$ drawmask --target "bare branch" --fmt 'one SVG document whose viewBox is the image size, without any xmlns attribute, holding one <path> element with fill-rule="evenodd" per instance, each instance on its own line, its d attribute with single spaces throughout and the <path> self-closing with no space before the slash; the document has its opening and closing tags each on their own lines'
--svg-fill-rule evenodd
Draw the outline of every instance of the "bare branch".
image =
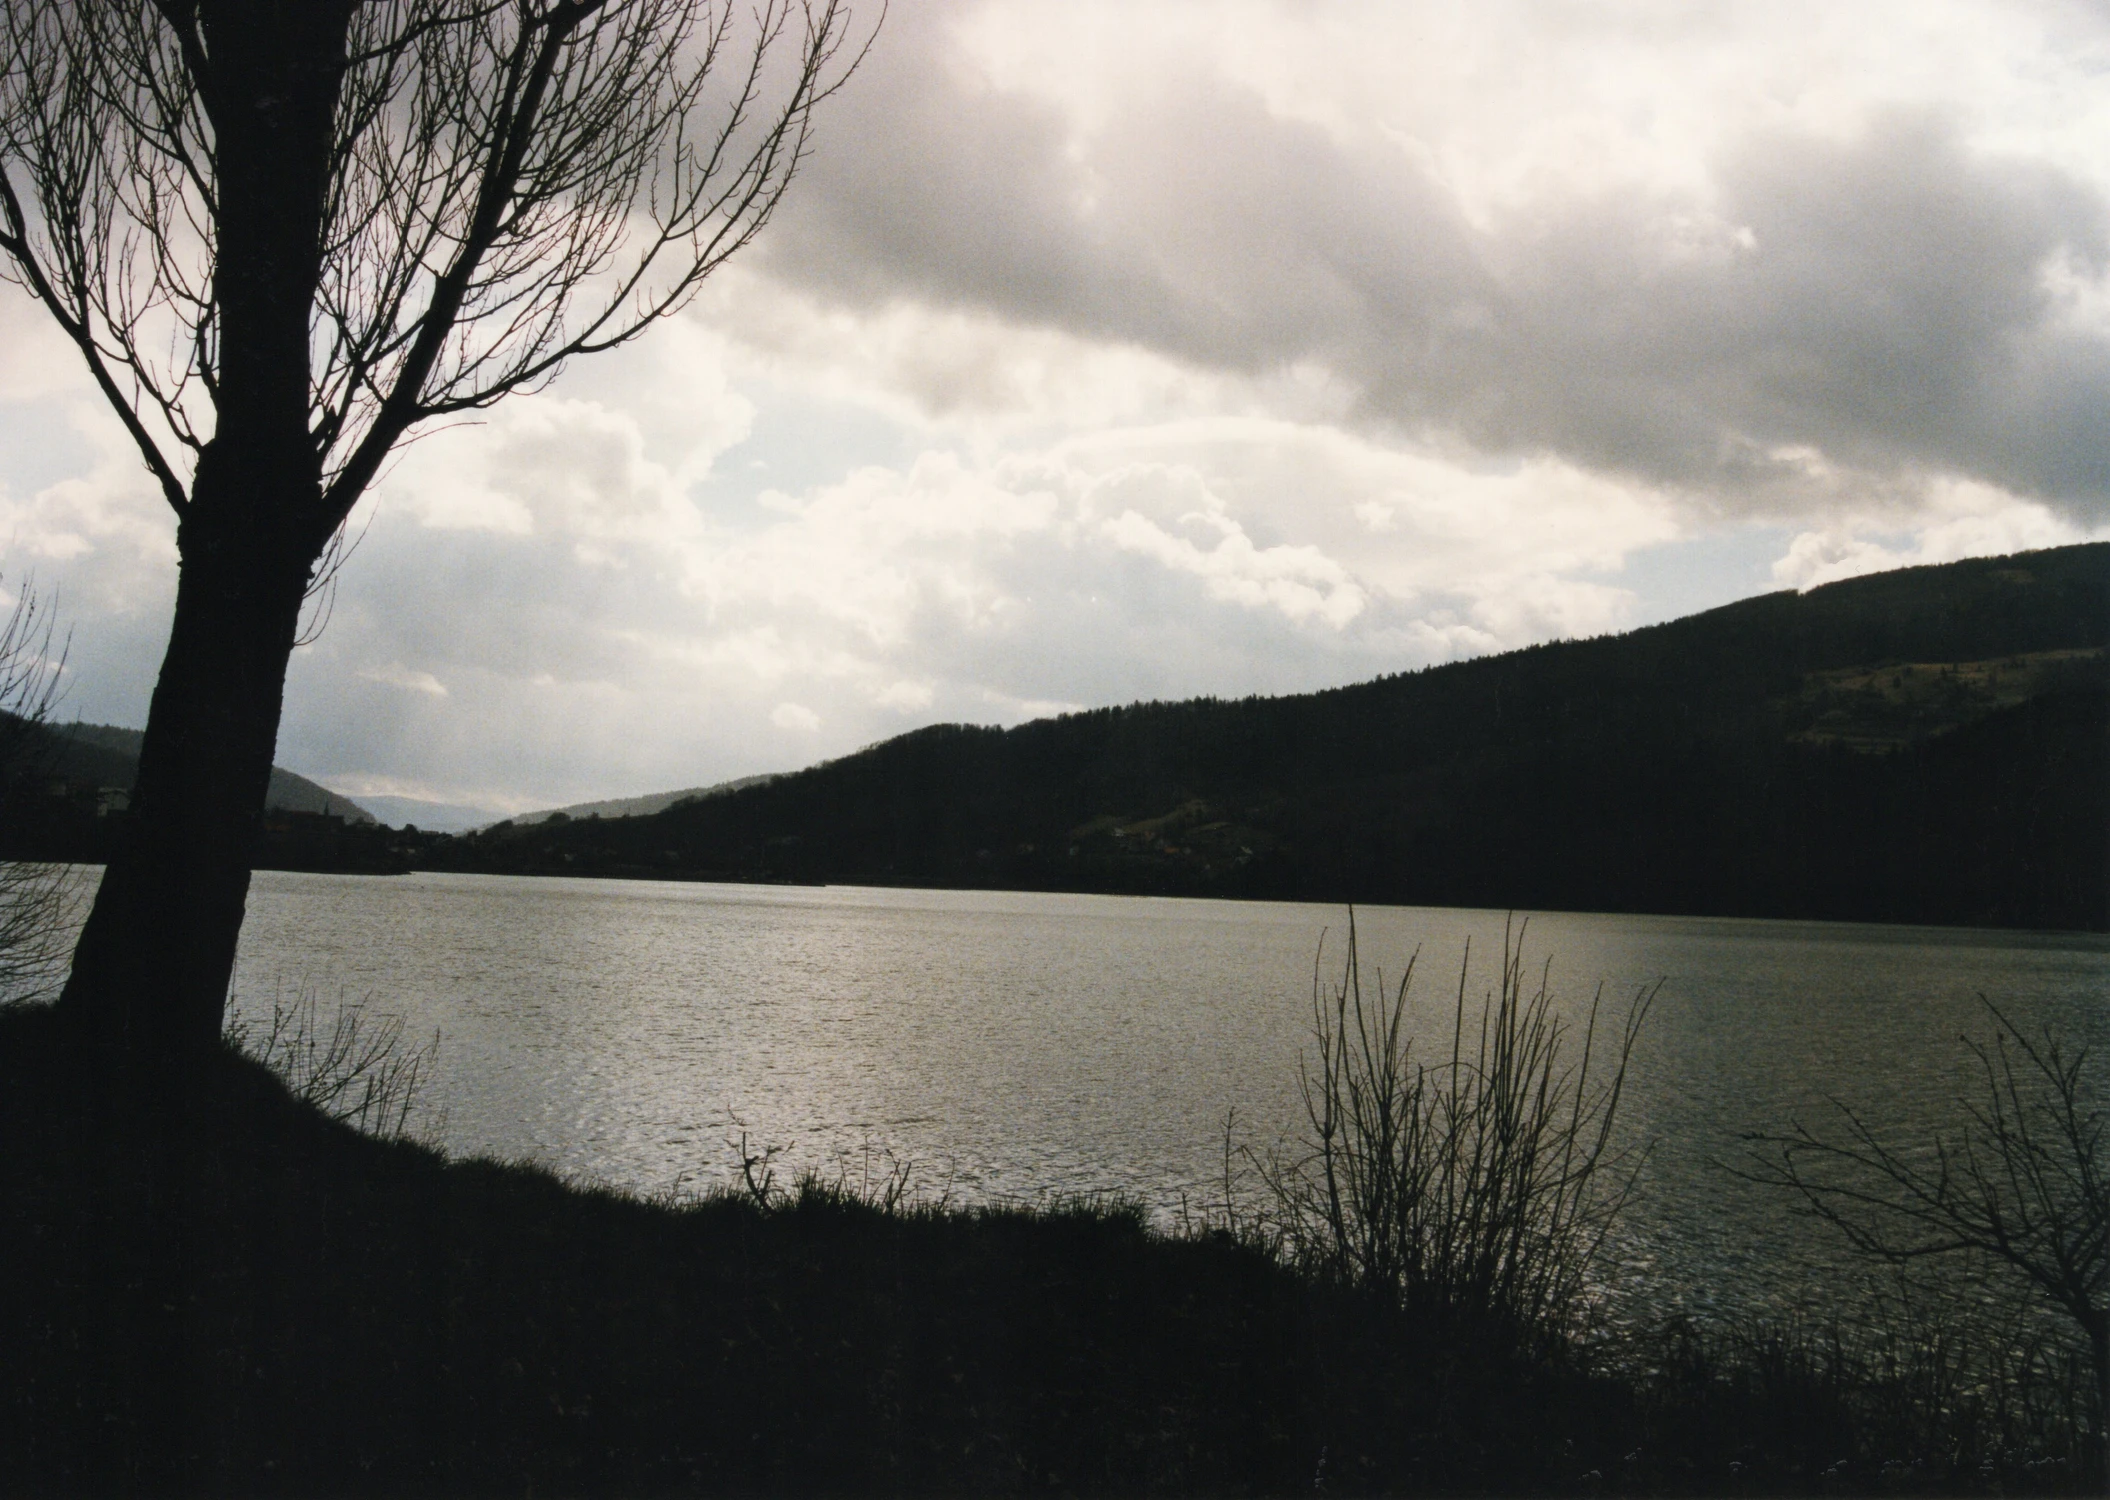
<svg viewBox="0 0 2110 1500">
<path fill-rule="evenodd" d="M 209 250 L 208 151 L 195 114 L 196 89 L 180 60 L 174 35 L 134 6 L 9 5 L 0 21 L 0 212 L 5 216 L 0 273 L 35 296 L 80 352 L 100 390 L 121 419 L 171 507 L 180 517 L 187 509 L 187 487 L 164 441 L 196 450 L 199 424 L 186 393 L 198 377 L 198 341 L 210 339 L 213 321 L 207 275 L 198 251 Z"/>
<path fill-rule="evenodd" d="M 479 5 L 437 25 L 429 14 L 405 23 L 401 37 L 367 42 L 358 53 L 393 91 L 349 148 L 342 211 L 361 214 L 321 293 L 331 337 L 316 383 L 323 409 L 314 428 L 331 479 L 317 526 L 334 525 L 372 481 L 387 450 L 419 421 L 487 407 L 512 391 L 539 388 L 572 357 L 617 346 L 687 303 L 702 281 L 766 224 L 809 145 L 813 112 L 864 55 L 846 53 L 851 14 L 840 0 L 768 0 L 749 16 L 744 41 L 735 8 L 681 0 L 633 0 L 626 4 Z"/>
<path fill-rule="evenodd" d="M 1798 1123 L 1785 1134 L 1748 1137 L 1758 1152 L 1734 1175 L 1793 1193 L 1811 1215 L 1836 1229 L 1859 1253 L 1893 1264 L 1954 1255 L 1983 1255 L 2009 1268 L 2069 1317 L 2086 1338 L 2097 1377 L 2098 1421 L 2110 1438 L 2110 1278 L 2110 1184 L 2103 1181 L 2105 1113 L 2085 1071 L 2086 1048 L 2071 1050 L 2050 1030 L 2034 1040 L 1981 996 L 1995 1027 L 1990 1041 L 1963 1039 L 1978 1066 L 1980 1090 L 1960 1105 L 1964 1128 L 1910 1150 L 1887 1142 L 1857 1111 L 1834 1101 L 1841 1132 L 1828 1138 Z"/>
<path fill-rule="evenodd" d="M 616 347 L 689 302 L 704 279 L 766 224 L 810 146 L 814 109 L 842 85 L 871 42 L 836 0 L 456 0 L 367 0 L 353 8 L 334 113 L 309 340 L 309 435 L 323 479 L 320 503 L 292 498 L 294 531 L 320 554 L 397 443 L 419 424 L 540 387 L 574 356 Z M 175 510 L 185 512 L 188 470 L 219 428 L 221 316 L 213 272 L 219 239 L 218 120 L 229 111 L 197 0 L 116 0 L 88 7 L 57 0 L 15 0 L 1 22 L 0 161 L 6 271 L 45 306 L 76 346 Z"/>
<path fill-rule="evenodd" d="M 137 415 L 133 402 L 118 388 L 90 326 L 82 296 L 63 297 L 37 259 L 21 204 L 12 182 L 0 174 L 0 211 L 4 211 L 8 229 L 0 235 L 0 250 L 9 256 L 15 273 L 79 349 L 96 384 L 133 439 L 168 503 L 180 519 L 187 509 L 187 497 L 182 484 Z M 136 367 L 127 359 L 127 368 Z"/>
<path fill-rule="evenodd" d="M 61 690 L 68 646 L 62 641 L 54 651 L 54 618 L 31 581 L 17 579 L 14 600 L 0 626 L 0 836 L 14 837 L 24 798 L 39 795 L 56 745 L 46 730 Z M 65 972 L 66 946 L 83 892 L 71 867 L 10 859 L 0 861 L 0 1006 L 44 998 Z"/>
</svg>

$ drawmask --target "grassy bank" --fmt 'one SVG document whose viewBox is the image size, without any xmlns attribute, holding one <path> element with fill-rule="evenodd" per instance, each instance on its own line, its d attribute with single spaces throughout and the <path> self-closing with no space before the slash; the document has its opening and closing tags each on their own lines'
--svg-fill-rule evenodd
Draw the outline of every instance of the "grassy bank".
<svg viewBox="0 0 2110 1500">
<path fill-rule="evenodd" d="M 1901 1380 L 1816 1341 L 1701 1339 L 1688 1328 L 1660 1330 L 1611 1360 L 1577 1346 L 1535 1347 L 1398 1306 L 1220 1230 L 1163 1235 L 1121 1205 L 952 1210 L 876 1204 L 813 1182 L 765 1204 L 743 1196 L 661 1205 L 570 1187 L 533 1168 L 447 1160 L 419 1145 L 358 1135 L 289 1096 L 275 1075 L 231 1052 L 214 1059 L 183 1098 L 151 1111 L 116 1098 L 78 1062 L 48 1011 L 0 1012 L 0 1099 L 9 1273 L 0 1283 L 0 1484 L 17 1493 L 207 1490 L 240 1494 L 885 1492 L 930 1493 L 1788 1492 L 2064 1488 L 2072 1467 L 1985 1449 L 1987 1424 L 1931 1416 Z"/>
</svg>

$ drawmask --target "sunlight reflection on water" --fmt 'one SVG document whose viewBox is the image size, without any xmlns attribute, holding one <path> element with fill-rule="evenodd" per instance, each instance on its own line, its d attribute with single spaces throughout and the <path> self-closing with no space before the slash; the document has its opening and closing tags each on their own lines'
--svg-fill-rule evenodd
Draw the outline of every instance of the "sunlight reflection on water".
<svg viewBox="0 0 2110 1500">
<path fill-rule="evenodd" d="M 434 1093 L 451 1151 L 528 1158 L 577 1176 L 650 1192 L 726 1181 L 739 1166 L 729 1138 L 781 1148 L 780 1169 L 860 1167 L 882 1149 L 914 1164 L 914 1184 L 969 1200 L 1116 1191 L 1166 1212 L 1219 1194 L 1224 1112 L 1236 1107 L 1242 1137 L 1264 1146 L 1299 1126 L 1298 1060 L 1308 1038 L 1313 960 L 1323 929 L 1336 955 L 1346 912 L 1312 905 L 979 892 L 739 886 L 431 875 L 367 878 L 258 873 L 237 969 L 236 1007 L 252 1013 L 305 982 L 408 1014 L 411 1031 L 444 1035 Z M 1853 1101 L 1880 1121 L 1924 1128 L 1966 1084 L 1958 1033 L 1985 1031 L 1981 992 L 2030 1028 L 2045 1020 L 2100 1047 L 2109 1024 L 2110 940 L 2094 936 L 1548 913 L 1530 918 L 1528 958 L 1552 961 L 1552 987 L 1572 1016 L 1601 984 L 1619 1014 L 1638 986 L 1663 979 L 1624 1110 L 1635 1137 L 1655 1144 L 1620 1259 L 1657 1301 L 1704 1307 L 1807 1302 L 1831 1255 L 1781 1203 L 1711 1165 L 1743 1155 L 1739 1132 L 1823 1118 L 1829 1096 Z M 1471 939 L 1474 999 L 1488 986 L 1505 919 L 1487 911 L 1368 907 L 1357 913 L 1365 961 L 1391 973 L 1420 944 L 1414 993 L 1426 1036 L 1448 1024 L 1460 959 Z"/>
</svg>

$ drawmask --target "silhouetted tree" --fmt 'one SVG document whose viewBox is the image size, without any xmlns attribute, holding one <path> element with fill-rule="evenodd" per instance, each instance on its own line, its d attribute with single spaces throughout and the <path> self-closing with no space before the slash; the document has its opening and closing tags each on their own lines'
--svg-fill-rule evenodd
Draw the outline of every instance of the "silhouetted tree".
<svg viewBox="0 0 2110 1500">
<path fill-rule="evenodd" d="M 127 844 L 107 869 L 61 1001 L 104 1039 L 158 1052 L 217 1039 L 281 711 L 283 683 L 307 599 L 333 575 L 347 516 L 395 445 L 418 424 L 474 411 L 552 378 L 568 358 L 617 346 L 681 305 L 767 222 L 808 148 L 815 107 L 843 82 L 858 56 L 839 0 L 316 0 L 9 0 L 0 25 L 0 269 L 37 299 L 78 349 L 176 515 L 180 571 L 172 632 L 149 712 Z"/>
</svg>

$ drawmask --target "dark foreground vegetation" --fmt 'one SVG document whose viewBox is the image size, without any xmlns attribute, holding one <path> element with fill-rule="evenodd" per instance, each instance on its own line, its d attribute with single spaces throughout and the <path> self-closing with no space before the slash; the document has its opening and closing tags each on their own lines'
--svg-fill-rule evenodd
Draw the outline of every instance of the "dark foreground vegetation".
<svg viewBox="0 0 2110 1500">
<path fill-rule="evenodd" d="M 2110 675 L 2110 543 L 1869 575 L 1808 592 L 1771 594 L 1628 635 L 1554 644 L 1299 697 L 1141 704 L 1074 714 L 1003 730 L 951 724 L 916 731 L 823 766 L 644 817 L 556 820 L 435 842 L 419 859 L 434 868 L 505 872 L 1102 891 L 1435 905 L 2098 929 L 2110 927 Z"/>
<path fill-rule="evenodd" d="M 1118 1202 L 959 1209 L 917 1201 L 910 1184 L 806 1181 L 780 1192 L 753 1160 L 746 1191 L 658 1203 L 567 1185 L 529 1167 L 452 1160 L 397 1136 L 389 1102 L 301 1090 L 383 1133 L 360 1133 L 290 1092 L 279 1074 L 228 1048 L 159 1101 L 119 1086 L 78 1052 L 51 1009 L 0 1010 L 0 1130 L 8 1273 L 0 1282 L 0 1487 L 16 1493 L 444 1494 L 879 1493 L 1992 1493 L 2081 1490 L 2091 1466 L 2073 1380 L 2052 1393 L 1989 1376 L 1939 1327 L 1868 1338 L 1671 1324 L 1620 1336 L 1544 1316 L 1580 1290 L 1541 1234 L 1590 1233 L 1607 1199 L 1570 1192 L 1571 1171 L 1412 1141 L 1338 1129 L 1333 1157 L 1280 1165 L 1273 1210 L 1241 1214 L 1235 1196 L 1168 1233 Z M 1425 1123 L 1453 1114 L 1466 1135 L 1601 1151 L 1603 1114 L 1553 1101 L 1552 1135 L 1519 1135 L 1503 1094 L 1385 1055 L 1386 1006 L 1343 994 L 1316 1012 L 1331 1041 L 1316 1087 L 1339 1127 L 1385 1096 Z M 1521 993 L 1492 1030 L 1520 1044 L 1503 1067 L 1528 1085 L 1545 1035 Z M 1479 1226 L 1443 1206 L 1442 1178 L 1480 1174 L 1459 1201 L 1474 1212 L 1514 1200 Z M 1524 1277 L 1479 1253 L 1515 1229 Z M 335 1062 L 360 1051 L 338 1028 Z"/>
</svg>

